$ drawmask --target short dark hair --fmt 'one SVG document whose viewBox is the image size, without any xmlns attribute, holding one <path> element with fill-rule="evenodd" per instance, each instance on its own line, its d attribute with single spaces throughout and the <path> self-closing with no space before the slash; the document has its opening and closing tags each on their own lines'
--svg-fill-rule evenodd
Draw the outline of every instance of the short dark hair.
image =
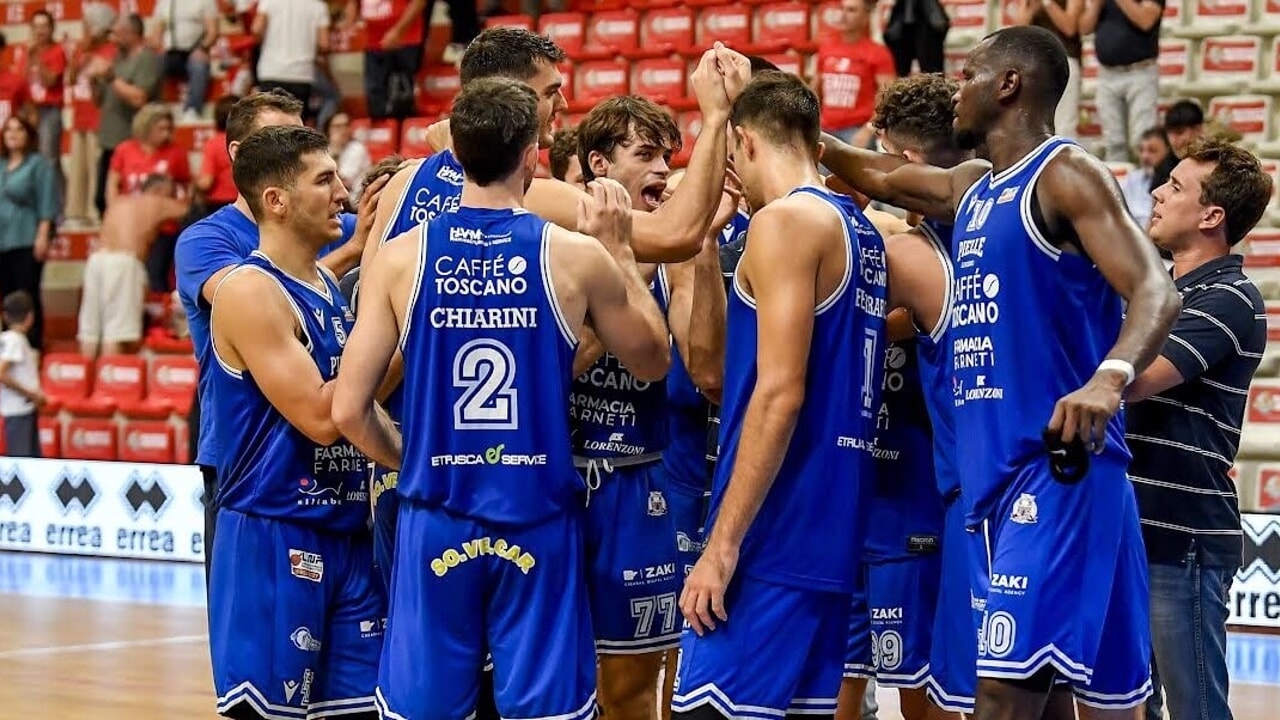
<svg viewBox="0 0 1280 720">
<path fill-rule="evenodd" d="M 384 158 L 368 169 L 362 178 L 359 186 L 362 190 L 367 188 L 384 175 L 392 177 L 397 173 L 400 167 L 404 163 L 405 158 L 398 154 L 393 154 Z"/>
<path fill-rule="evenodd" d="M 14 114 L 5 119 L 0 125 L 0 132 L 5 124 L 12 120 L 18 122 L 27 134 L 27 142 L 23 150 L 24 155 L 32 155 L 36 153 L 38 149 L 38 132 L 36 128 L 27 118 L 17 114 Z M 0 142 L 0 159 L 8 160 L 10 156 L 10 152 L 7 146 Z"/>
<path fill-rule="evenodd" d="M 136 34 L 140 36 L 145 36 L 145 22 L 140 14 L 136 13 L 131 13 L 126 16 L 126 20 L 129 24 L 131 30 Z"/>
<path fill-rule="evenodd" d="M 527 85 L 509 77 L 487 77 L 465 84 L 454 100 L 450 123 L 454 152 L 467 177 L 482 187 L 508 178 L 520 165 L 523 152 L 537 141 L 539 130 L 536 93 Z"/>
<path fill-rule="evenodd" d="M 293 126 L 266 127 L 244 140 L 232 169 L 234 181 L 238 191 L 246 200 L 255 218 L 261 223 L 263 212 L 260 195 L 267 187 L 276 186 L 292 189 L 304 169 L 303 158 L 312 153 L 327 153 L 329 146 L 328 139 L 322 134 L 311 128 Z"/>
<path fill-rule="evenodd" d="M 240 96 L 232 94 L 223 96 L 216 101 L 214 108 L 214 112 L 215 126 L 217 131 L 225 133 L 227 131 L 227 127 L 232 108 L 241 100 Z"/>
<path fill-rule="evenodd" d="M 163 185 L 174 186 L 174 180 L 170 175 L 159 173 L 154 173 L 147 175 L 141 186 L 141 192 L 145 193 L 156 187 Z"/>
<path fill-rule="evenodd" d="M 987 52 L 994 61 L 1005 64 L 1018 70 L 1023 77 L 1025 90 L 1029 90 L 1038 104 L 1051 106 L 1047 110 L 1051 115 L 1068 85 L 1070 71 L 1065 47 L 1056 34 L 1044 28 L 1032 25 L 1003 28 L 987 36 Z M 1032 80 L 1030 84 L 1024 83 L 1028 79 Z"/>
<path fill-rule="evenodd" d="M 285 114 L 302 116 L 303 104 L 295 97 L 283 89 L 276 88 L 270 91 L 252 94 L 236 102 L 230 109 L 226 126 L 228 148 L 232 142 L 244 142 L 256 130 L 259 117 L 269 111 L 275 111 Z"/>
<path fill-rule="evenodd" d="M 566 59 L 566 53 L 551 39 L 520 28 L 506 27 L 488 28 L 470 42 L 465 51 L 460 64 L 460 82 L 464 86 L 477 79 L 498 76 L 507 77 L 523 81 L 531 78 L 538 72 L 538 62 L 559 63 Z"/>
<path fill-rule="evenodd" d="M 565 180 L 571 160 L 578 156 L 578 134 L 576 126 L 561 129 L 555 133 L 552 144 L 549 150 L 549 169 L 552 176 L 557 179 Z"/>
<path fill-rule="evenodd" d="M 591 152 L 599 152 L 611 160 L 617 147 L 625 143 L 633 131 L 641 142 L 666 149 L 669 153 L 679 151 L 682 146 L 682 138 L 678 127 L 670 115 L 654 102 L 637 95 L 627 95 L 610 98 L 596 105 L 584 118 L 578 126 L 578 155 L 584 179 L 588 181 L 596 179 L 589 162 Z"/>
<path fill-rule="evenodd" d="M 927 154 L 935 150 L 955 145 L 953 98 L 958 88 L 956 81 L 940 73 L 931 73 L 899 78 L 881 89 L 877 97 L 872 123 L 874 127 L 917 147 Z"/>
<path fill-rule="evenodd" d="M 21 323 L 34 309 L 33 297 L 26 291 L 20 290 L 9 293 L 3 298 L 2 311 L 4 321 L 9 324 Z"/>
<path fill-rule="evenodd" d="M 755 55 L 746 55 L 750 65 L 750 73 L 753 77 L 762 72 L 770 71 L 781 72 L 781 69 L 774 63 L 761 56 Z"/>
<path fill-rule="evenodd" d="M 1159 126 L 1154 126 L 1143 131 L 1140 136 L 1140 140 L 1153 139 L 1159 139 L 1167 146 L 1169 145 L 1166 133 L 1163 127 Z"/>
<path fill-rule="evenodd" d="M 801 142 L 807 150 L 816 152 L 820 136 L 820 106 L 816 93 L 795 75 L 778 72 L 764 72 L 752 78 L 733 104 L 730 117 L 731 126 L 751 127 L 760 132 L 767 141 L 779 145 Z"/>
<path fill-rule="evenodd" d="M 1194 101 L 1184 99 L 1174 103 L 1165 114 L 1164 125 L 1165 129 L 1181 129 L 1197 127 L 1204 124 L 1205 120 L 1203 111 L 1199 104 Z"/>
<path fill-rule="evenodd" d="M 1235 246 L 1258 223 L 1270 201 L 1273 182 L 1271 177 L 1263 171 L 1257 158 L 1250 152 L 1224 139 L 1207 136 L 1198 139 L 1188 148 L 1185 158 L 1196 162 L 1215 164 L 1214 170 L 1201 182 L 1200 204 L 1223 207 L 1228 245 Z"/>
<path fill-rule="evenodd" d="M 29 22 L 33 21 L 39 17 L 43 17 L 47 19 L 51 27 L 56 29 L 56 22 L 52 14 L 47 9 L 39 9 L 32 13 Z"/>
</svg>

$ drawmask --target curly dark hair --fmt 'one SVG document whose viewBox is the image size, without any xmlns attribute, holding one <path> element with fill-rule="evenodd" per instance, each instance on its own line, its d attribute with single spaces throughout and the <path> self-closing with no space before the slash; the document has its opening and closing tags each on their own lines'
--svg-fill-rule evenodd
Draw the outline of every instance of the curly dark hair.
<svg viewBox="0 0 1280 720">
<path fill-rule="evenodd" d="M 552 145 L 549 151 L 549 169 L 553 177 L 560 180 L 564 180 L 567 174 L 570 163 L 578 154 L 578 135 L 576 127 L 565 127 L 555 133 Z"/>
<path fill-rule="evenodd" d="M 916 75 L 895 80 L 880 91 L 877 97 L 874 116 L 871 121 L 874 127 L 892 136 L 895 143 L 914 147 L 925 153 L 938 149 L 954 145 L 953 118 L 953 97 L 958 89 L 958 82 L 940 73 Z"/>
</svg>

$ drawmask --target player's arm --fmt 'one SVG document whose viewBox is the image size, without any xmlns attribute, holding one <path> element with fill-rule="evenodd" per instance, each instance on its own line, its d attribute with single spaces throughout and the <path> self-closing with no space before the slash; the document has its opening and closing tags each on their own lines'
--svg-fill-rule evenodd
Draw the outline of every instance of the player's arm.
<svg viewBox="0 0 1280 720">
<path fill-rule="evenodd" d="M 619 253 L 610 253 L 598 242 L 582 242 L 581 254 L 585 265 L 584 277 L 587 302 L 587 314 L 603 348 L 614 355 L 639 380 L 651 382 L 664 378 L 670 366 L 670 348 L 669 331 L 659 308 L 635 264 L 634 259 L 618 258 Z"/>
<path fill-rule="evenodd" d="M 228 277 L 217 290 L 211 318 L 211 331 L 222 360 L 249 372 L 269 402 L 296 428 L 313 441 L 328 446 L 339 439 L 339 431 L 330 418 L 333 384 L 324 380 L 315 362 L 299 338 L 300 322 L 288 300 L 270 278 L 257 271 L 247 270 Z"/>
<path fill-rule="evenodd" d="M 823 146 L 822 163 L 844 182 L 873 199 L 936 219 L 949 221 L 954 219 L 958 202 L 965 191 L 991 168 L 985 161 L 973 160 L 949 169 L 911 162 L 902 156 L 881 153 L 854 147 L 825 132 L 822 137 Z"/>
<path fill-rule="evenodd" d="M 227 234 L 227 230 L 204 223 L 197 223 L 182 231 L 175 245 L 175 267 L 179 292 L 194 305 L 210 306 L 220 282 L 245 258 L 239 252 L 237 244 Z"/>
<path fill-rule="evenodd" d="M 885 241 L 888 276 L 888 308 L 907 310 L 907 318 L 932 336 L 936 335 L 943 320 L 942 313 L 946 294 L 949 290 L 947 274 L 933 244 L 916 229 L 890 236 Z M 889 316 L 889 339 L 895 342 L 913 337 L 916 328 L 909 322 L 902 326 L 902 314 Z"/>
<path fill-rule="evenodd" d="M 417 171 L 418 167 L 415 163 L 398 170 L 382 189 L 375 205 L 375 212 L 368 237 L 369 241 L 364 244 L 360 263 L 361 267 L 370 267 L 381 246 L 389 240 L 388 234 L 399 209 L 399 202 Z"/>
<path fill-rule="evenodd" d="M 713 227 L 704 240 L 703 248 L 693 260 L 665 267 L 670 289 L 668 323 L 677 348 L 694 385 L 712 402 L 720 403 L 723 381 L 727 299 L 719 258 L 719 238 L 723 223 Z"/>
<path fill-rule="evenodd" d="M 579 343 L 575 353 L 573 365 L 573 377 L 577 378 L 589 369 L 606 353 L 605 349 L 599 338 L 588 324 L 584 324 L 578 334 Z"/>
<path fill-rule="evenodd" d="M 344 350 L 334 395 L 333 418 L 339 430 L 359 449 L 378 464 L 396 469 L 400 467 L 402 452 L 401 434 L 377 401 L 377 394 L 388 380 L 390 367 L 397 353 L 403 317 L 399 317 L 394 296 L 405 275 L 416 272 L 417 243 L 406 240 L 389 245 L 371 265 L 362 270 L 359 315 Z"/>
<path fill-rule="evenodd" d="M 812 243 L 794 243 L 793 237 L 812 237 L 828 231 L 819 218 L 786 206 L 771 205 L 755 214 L 750 225 L 744 254 L 738 272 L 748 283 L 756 304 L 758 342 L 756 382 L 747 405 L 741 434 L 751 442 L 742 442 L 715 522 L 710 531 L 704 552 L 688 579 L 680 602 L 683 614 L 698 635 L 727 619 L 723 596 L 736 567 L 740 545 L 775 480 L 794 431 L 805 396 L 805 382 L 813 328 L 820 255 Z"/>
<path fill-rule="evenodd" d="M 1060 153 L 1043 171 L 1036 189 L 1049 229 L 1071 227 L 1083 249 L 1109 283 L 1128 303 L 1118 339 L 1105 358 L 1128 364 L 1140 374 L 1163 348 L 1181 307 L 1179 296 L 1155 249 L 1128 212 L 1118 186 L 1104 165 L 1076 147 Z M 1092 450 L 1101 451 L 1107 422 L 1118 410 L 1125 387 L 1133 378 L 1119 369 L 1098 370 L 1084 387 L 1058 400 L 1048 428 L 1061 432 L 1064 443 L 1080 436 Z"/>
</svg>

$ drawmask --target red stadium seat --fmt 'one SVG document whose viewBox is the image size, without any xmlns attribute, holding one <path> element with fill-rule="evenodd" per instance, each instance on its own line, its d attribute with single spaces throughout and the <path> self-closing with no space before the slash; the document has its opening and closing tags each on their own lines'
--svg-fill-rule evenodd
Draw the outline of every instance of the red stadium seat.
<svg viewBox="0 0 1280 720">
<path fill-rule="evenodd" d="M 1245 268 L 1250 269 L 1259 269 L 1263 268 L 1272 269 L 1280 268 L 1280 229 L 1266 228 L 1256 228 L 1246 236 L 1243 251 Z"/>
<path fill-rule="evenodd" d="M 556 42 L 570 57 L 577 58 L 582 56 L 585 44 L 587 15 L 580 12 L 564 12 L 543 14 L 538 21 L 538 32 Z"/>
<path fill-rule="evenodd" d="M 771 62 L 783 72 L 790 73 L 799 76 L 803 76 L 804 64 L 804 57 L 789 53 L 774 53 L 764 55 L 763 54 L 762 58 Z"/>
<path fill-rule="evenodd" d="M 673 167 L 683 167 L 687 164 L 692 153 L 694 144 L 702 125 L 701 111 L 694 110 L 681 113 L 677 119 L 677 124 L 682 134 L 683 144 L 681 151 L 674 156 L 671 163 Z"/>
<path fill-rule="evenodd" d="M 535 22 L 531 16 L 523 15 L 505 15 L 489 17 L 485 24 L 485 28 L 506 27 L 517 28 L 533 32 L 535 28 Z"/>
<path fill-rule="evenodd" d="M 987 0 L 942 0 L 942 4 L 950 19 L 950 30 L 947 38 L 949 42 L 954 42 L 958 45 L 964 43 L 958 38 L 965 37 L 970 37 L 975 40 L 979 39 L 986 34 L 987 24 L 988 5 Z"/>
<path fill-rule="evenodd" d="M 1257 80 L 1261 63 L 1261 39 L 1256 36 L 1234 36 L 1230 37 L 1209 37 L 1202 41 L 1196 63 L 1196 78 L 1194 82 L 1185 84 L 1179 93 L 1204 96 L 1236 94 Z"/>
<path fill-rule="evenodd" d="M 1243 31 L 1249 26 L 1251 11 L 1250 0 L 1191 0 L 1188 4 L 1190 12 L 1186 26 L 1173 29 L 1176 35 L 1191 37 L 1207 37 L 1227 35 Z"/>
<path fill-rule="evenodd" d="M 1250 26 L 1249 31 L 1263 35 L 1270 35 L 1280 33 L 1280 0 L 1262 0 L 1259 4 L 1255 25 Z"/>
<path fill-rule="evenodd" d="M 171 406 L 174 412 L 182 417 L 186 417 L 190 410 L 198 382 L 198 364 L 193 356 L 166 356 L 154 358 L 151 363 L 148 384 L 149 392 L 147 398 L 164 402 Z"/>
<path fill-rule="evenodd" d="M 186 465 L 191 464 L 190 450 L 189 427 L 186 422 L 180 422 L 175 425 L 174 432 L 174 463 L 182 465 Z"/>
<path fill-rule="evenodd" d="M 1157 61 L 1159 68 L 1161 90 L 1176 94 L 1181 92 L 1181 88 L 1187 84 L 1189 80 L 1191 64 L 1191 44 L 1189 40 L 1173 38 L 1162 38 L 1159 43 L 1159 53 Z"/>
<path fill-rule="evenodd" d="M 69 459 L 111 461 L 117 460 L 117 432 L 116 425 L 112 420 L 96 418 L 74 418 L 67 423 L 62 457 Z"/>
<path fill-rule="evenodd" d="M 364 143 L 369 152 L 372 162 L 376 163 L 397 152 L 399 143 L 399 121 L 394 119 L 387 119 L 379 121 L 374 121 L 367 119 L 357 119 L 350 122 L 354 137 Z"/>
<path fill-rule="evenodd" d="M 426 157 L 434 153 L 427 139 L 427 131 L 436 120 L 432 117 L 417 117 L 406 119 L 402 126 L 400 144 L 400 153 L 408 158 L 419 158 Z"/>
<path fill-rule="evenodd" d="M 195 124 L 191 125 L 177 125 L 174 129 L 174 143 L 189 153 L 201 153 L 205 145 L 216 133 L 216 127 L 211 124 Z"/>
<path fill-rule="evenodd" d="M 167 354 L 190 355 L 195 351 L 190 337 L 182 338 L 175 337 L 162 330 L 160 333 L 149 333 L 144 343 L 146 348 L 157 354 Z"/>
<path fill-rule="evenodd" d="M 174 459 L 174 445 L 173 428 L 165 421 L 126 421 L 119 427 L 118 459 L 124 462 L 147 463 L 172 463 Z"/>
<path fill-rule="evenodd" d="M 673 7 L 666 9 L 652 10 L 643 16 L 640 26 L 640 41 L 642 46 L 656 52 L 664 54 L 681 53 L 690 53 L 694 43 L 694 29 L 695 21 L 694 12 L 685 7 Z"/>
<path fill-rule="evenodd" d="M 632 66 L 631 77 L 631 92 L 645 97 L 658 104 L 671 106 L 674 110 L 697 108 L 697 100 L 686 97 L 686 61 L 677 59 L 648 59 L 638 61 Z"/>
<path fill-rule="evenodd" d="M 695 23 L 696 43 L 690 52 L 694 56 L 698 56 L 717 41 L 742 52 L 750 52 L 748 48 L 751 44 L 752 26 L 751 8 L 739 5 L 727 5 L 704 8 L 699 14 Z"/>
<path fill-rule="evenodd" d="M 1273 101 L 1270 96 L 1254 95 L 1230 95 L 1232 96 L 1215 97 L 1210 104 L 1206 113 L 1209 117 L 1217 119 L 1221 124 L 1242 135 L 1246 142 L 1261 142 L 1271 134 Z"/>
<path fill-rule="evenodd" d="M 50 397 L 64 401 L 88 397 L 92 387 L 93 378 L 91 361 L 77 354 L 65 353 L 45 355 L 41 380 L 42 390 Z"/>
<path fill-rule="evenodd" d="M 43 416 L 38 419 L 39 441 L 42 458 L 58 458 L 62 457 L 61 441 L 62 437 L 62 424 L 57 418 Z"/>
<path fill-rule="evenodd" d="M 797 52 L 812 52 L 817 49 L 811 31 L 811 5 L 793 0 L 789 2 L 775 2 L 757 7 L 755 18 L 755 43 L 761 54 L 786 50 Z"/>
<path fill-rule="evenodd" d="M 451 107 L 453 99 L 460 89 L 460 80 L 457 67 L 450 66 L 430 66 L 420 74 L 420 91 L 418 99 L 420 114 L 439 114 L 447 112 Z"/>
<path fill-rule="evenodd" d="M 660 49 L 656 52 L 640 46 L 640 15 L 632 10 L 620 10 L 593 14 L 586 24 L 586 35 L 584 53 L 587 57 L 611 58 L 618 54 L 631 58 L 656 57 L 663 54 Z"/>
<path fill-rule="evenodd" d="M 630 81 L 630 64 L 620 60 L 594 61 L 577 64 L 575 76 L 575 99 L 570 108 L 575 112 L 587 112 L 599 102 L 610 97 L 628 94 Z"/>
<path fill-rule="evenodd" d="M 141 400 L 145 395 L 147 369 L 145 360 L 141 357 L 128 355 L 110 355 L 100 357 L 96 364 L 95 384 L 92 396 L 106 400 L 121 401 Z"/>
</svg>

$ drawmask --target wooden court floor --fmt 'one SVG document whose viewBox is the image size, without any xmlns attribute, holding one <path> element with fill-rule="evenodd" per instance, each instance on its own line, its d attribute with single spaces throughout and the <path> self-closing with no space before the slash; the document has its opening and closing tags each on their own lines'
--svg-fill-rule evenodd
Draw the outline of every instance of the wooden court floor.
<svg viewBox="0 0 1280 720">
<path fill-rule="evenodd" d="M 210 720 L 214 718 L 205 611 L 202 605 L 203 572 L 197 567 L 171 563 L 141 563 L 0 553 L 0 720 L 95 720 L 182 719 Z M 1280 636 L 1233 635 L 1229 651 L 1233 679 L 1231 703 L 1236 720 L 1275 720 L 1280 714 Z M 901 720 L 894 692 L 880 689 L 880 720 Z"/>
</svg>

